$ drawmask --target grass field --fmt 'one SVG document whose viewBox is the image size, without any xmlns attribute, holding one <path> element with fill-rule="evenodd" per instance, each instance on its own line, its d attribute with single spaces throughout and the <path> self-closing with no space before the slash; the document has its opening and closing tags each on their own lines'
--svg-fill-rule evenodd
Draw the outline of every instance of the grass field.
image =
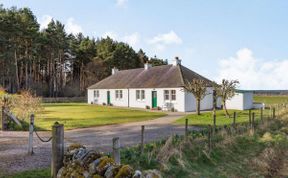
<svg viewBox="0 0 288 178">
<path fill-rule="evenodd" d="M 234 111 L 238 114 L 237 115 L 236 123 L 241 123 L 250 121 L 249 120 L 249 112 L 248 110 L 244 111 L 235 110 L 229 110 L 229 112 L 231 116 L 231 118 L 227 118 L 225 115 L 225 112 L 222 110 L 217 110 L 216 113 L 216 125 L 220 126 L 227 125 L 231 124 L 233 120 L 233 115 Z M 181 118 L 176 121 L 176 124 L 185 124 L 185 119 L 188 118 L 188 121 L 189 125 L 200 126 L 202 126 L 213 125 L 212 112 L 210 111 L 208 112 L 202 112 L 201 115 L 191 114 Z M 252 110 L 252 112 L 255 112 L 255 120 L 260 119 L 260 110 Z M 264 116 L 269 114 L 269 111 L 267 110 L 266 109 L 263 113 Z"/>
<path fill-rule="evenodd" d="M 128 109 L 116 108 L 106 106 L 90 105 L 82 103 L 49 103 L 51 104 L 45 103 L 44 106 L 44 111 L 41 113 L 36 115 L 35 122 L 36 127 L 45 130 L 51 130 L 51 126 L 57 121 L 64 124 L 66 129 L 82 128 L 95 126 L 133 122 L 148 120 L 154 119 L 165 115 L 165 113 L 153 112 L 144 111 Z"/>
<path fill-rule="evenodd" d="M 279 104 L 288 103 L 288 96 L 286 95 L 279 96 L 277 95 L 269 96 L 265 96 L 255 95 L 254 98 L 254 102 L 256 102 L 265 103 L 266 105 L 275 104 Z"/>
</svg>

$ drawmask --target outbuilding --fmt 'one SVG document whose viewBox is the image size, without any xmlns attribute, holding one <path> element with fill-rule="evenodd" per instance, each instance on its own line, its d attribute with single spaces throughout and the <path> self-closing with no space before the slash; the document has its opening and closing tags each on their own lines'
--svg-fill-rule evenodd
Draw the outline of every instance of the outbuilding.
<svg viewBox="0 0 288 178">
<path fill-rule="evenodd" d="M 235 95 L 231 99 L 226 101 L 226 105 L 227 109 L 243 110 L 252 109 L 254 107 L 253 104 L 253 91 L 245 90 L 236 90 Z"/>
</svg>

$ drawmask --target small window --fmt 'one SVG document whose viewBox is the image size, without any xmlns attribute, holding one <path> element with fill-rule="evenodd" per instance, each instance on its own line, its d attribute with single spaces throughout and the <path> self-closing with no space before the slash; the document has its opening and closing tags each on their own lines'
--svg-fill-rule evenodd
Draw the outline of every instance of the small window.
<svg viewBox="0 0 288 178">
<path fill-rule="evenodd" d="M 119 90 L 119 98 L 122 99 L 123 97 L 123 91 L 121 90 Z"/>
<path fill-rule="evenodd" d="M 136 90 L 136 100 L 140 100 L 140 90 Z"/>
<path fill-rule="evenodd" d="M 141 90 L 141 100 L 145 100 L 145 90 Z"/>
<path fill-rule="evenodd" d="M 122 99 L 123 97 L 123 91 L 121 90 L 116 90 L 115 93 L 115 98 L 118 99 Z"/>
<path fill-rule="evenodd" d="M 164 90 L 164 100 L 169 100 L 170 99 L 169 94 L 169 90 Z"/>
<path fill-rule="evenodd" d="M 176 100 L 176 90 L 171 90 L 171 100 Z"/>
<path fill-rule="evenodd" d="M 94 98 L 99 98 L 99 90 L 94 90 Z"/>
</svg>

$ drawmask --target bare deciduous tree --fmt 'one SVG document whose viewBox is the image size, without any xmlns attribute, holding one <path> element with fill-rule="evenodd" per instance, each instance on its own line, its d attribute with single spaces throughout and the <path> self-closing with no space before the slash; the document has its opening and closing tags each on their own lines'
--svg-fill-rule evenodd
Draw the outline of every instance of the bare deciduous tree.
<svg viewBox="0 0 288 178">
<path fill-rule="evenodd" d="M 230 99 L 235 95 L 235 91 L 237 86 L 239 83 L 239 81 L 237 80 L 229 80 L 223 79 L 221 84 L 220 85 L 214 84 L 214 88 L 216 92 L 217 96 L 221 97 L 223 106 L 223 108 L 225 111 L 226 117 L 229 117 L 230 119 L 230 115 L 228 111 L 227 112 L 226 101 Z"/>
<path fill-rule="evenodd" d="M 186 91 L 193 94 L 196 100 L 196 109 L 197 115 L 200 115 L 200 105 L 201 101 L 205 96 L 209 94 L 208 92 L 207 94 L 207 82 L 204 80 L 198 79 L 194 79 L 191 81 L 186 80 L 184 88 L 185 90 Z"/>
</svg>

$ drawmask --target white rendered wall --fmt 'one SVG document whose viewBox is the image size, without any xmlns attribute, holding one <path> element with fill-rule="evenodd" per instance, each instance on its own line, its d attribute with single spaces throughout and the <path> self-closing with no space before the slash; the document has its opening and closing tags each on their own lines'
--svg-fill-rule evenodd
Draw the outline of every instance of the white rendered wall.
<svg viewBox="0 0 288 178">
<path fill-rule="evenodd" d="M 156 91 L 157 93 L 157 106 L 161 107 L 162 109 L 165 108 L 165 103 L 172 103 L 173 106 L 177 111 L 184 112 L 184 92 L 181 91 L 181 88 L 159 88 L 151 89 L 145 88 L 143 89 L 129 89 L 130 96 L 130 100 L 129 101 L 130 107 L 145 108 L 146 108 L 146 106 L 152 107 L 152 91 Z M 164 90 L 175 90 L 176 92 L 176 99 L 175 101 L 169 100 L 164 100 Z M 143 100 L 137 100 L 136 97 L 136 90 L 145 90 L 145 99 Z"/>
<path fill-rule="evenodd" d="M 243 93 L 235 93 L 235 94 L 231 99 L 226 101 L 226 105 L 227 109 L 233 109 L 240 110 L 244 110 L 244 97 Z"/>
<path fill-rule="evenodd" d="M 253 93 L 251 92 L 248 92 L 244 93 L 244 102 L 243 106 L 244 104 L 243 108 L 244 110 L 248 109 L 252 109 L 253 107 Z"/>
<path fill-rule="evenodd" d="M 253 93 L 251 92 L 245 92 L 243 93 L 236 93 L 231 99 L 226 102 L 227 109 L 234 109 L 241 110 L 252 109 L 253 107 Z"/>
<path fill-rule="evenodd" d="M 213 89 L 211 88 L 207 88 L 207 94 L 200 103 L 200 110 L 209 110 L 213 109 Z M 185 92 L 185 112 L 197 111 L 196 110 L 196 100 L 193 94 L 191 93 Z"/>
</svg>

